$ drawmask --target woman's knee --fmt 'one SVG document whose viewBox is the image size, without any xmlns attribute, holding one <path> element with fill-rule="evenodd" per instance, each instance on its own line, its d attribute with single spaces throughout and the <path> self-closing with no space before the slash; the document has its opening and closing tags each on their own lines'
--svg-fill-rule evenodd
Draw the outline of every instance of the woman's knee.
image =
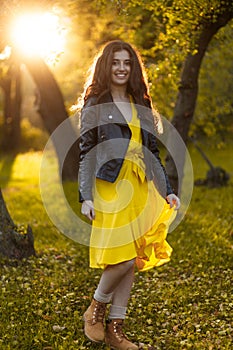
<svg viewBox="0 0 233 350">
<path fill-rule="evenodd" d="M 128 271 L 134 268 L 135 263 L 135 259 L 130 259 L 132 260 L 125 261 L 119 264 L 122 268 L 123 270 L 127 272 Z"/>
<path fill-rule="evenodd" d="M 131 259 L 131 260 L 124 261 L 120 263 L 113 265 L 108 265 L 106 268 L 106 270 L 112 270 L 110 269 L 117 270 L 119 272 L 121 272 L 123 274 L 127 273 L 129 270 L 134 269 L 135 261 L 135 259 Z"/>
</svg>

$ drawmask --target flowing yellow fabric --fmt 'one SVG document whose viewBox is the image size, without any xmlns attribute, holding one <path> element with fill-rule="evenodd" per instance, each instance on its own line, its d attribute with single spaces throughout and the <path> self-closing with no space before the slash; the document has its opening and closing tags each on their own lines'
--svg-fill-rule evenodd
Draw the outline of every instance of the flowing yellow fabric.
<svg viewBox="0 0 233 350">
<path fill-rule="evenodd" d="M 137 267 L 140 271 L 144 271 L 156 266 L 162 265 L 170 260 L 172 249 L 166 240 L 167 233 L 169 225 L 175 219 L 175 212 L 159 194 L 154 185 L 153 181 L 148 181 L 145 177 L 145 164 L 143 160 L 142 144 L 140 124 L 134 104 L 131 101 L 132 111 L 132 120 L 128 124 L 131 130 L 132 134 L 126 156 L 117 179 L 114 184 L 100 179 L 96 179 L 94 191 L 94 204 L 96 217 L 93 221 L 90 243 L 90 266 L 96 268 L 103 268 L 110 264 L 115 264 L 135 258 Z"/>
</svg>

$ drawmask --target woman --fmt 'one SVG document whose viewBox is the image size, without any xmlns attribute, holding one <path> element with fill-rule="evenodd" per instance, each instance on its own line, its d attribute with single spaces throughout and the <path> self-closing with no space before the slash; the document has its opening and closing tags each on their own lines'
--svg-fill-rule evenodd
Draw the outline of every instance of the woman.
<svg viewBox="0 0 233 350">
<path fill-rule="evenodd" d="M 135 265 L 141 271 L 160 265 L 168 261 L 172 250 L 166 241 L 167 230 L 170 223 L 174 218 L 174 209 L 178 209 L 180 205 L 179 198 L 173 193 L 165 171 L 161 163 L 153 130 L 155 125 L 152 110 L 152 104 L 140 57 L 132 46 L 122 41 L 118 40 L 107 44 L 96 61 L 90 83 L 85 90 L 84 101 L 81 117 L 79 184 L 80 200 L 82 204 L 81 211 L 92 223 L 92 230 L 90 244 L 90 266 L 94 268 L 102 268 L 103 272 L 91 304 L 84 314 L 85 325 L 84 330 L 87 337 L 94 342 L 104 342 L 114 349 L 128 350 L 139 349 L 137 345 L 126 338 L 122 328 L 133 283 Z M 164 176 L 166 187 L 165 199 L 162 197 L 152 181 L 157 176 L 158 162 Z M 104 323 L 107 304 L 111 304 L 105 329 Z"/>
</svg>

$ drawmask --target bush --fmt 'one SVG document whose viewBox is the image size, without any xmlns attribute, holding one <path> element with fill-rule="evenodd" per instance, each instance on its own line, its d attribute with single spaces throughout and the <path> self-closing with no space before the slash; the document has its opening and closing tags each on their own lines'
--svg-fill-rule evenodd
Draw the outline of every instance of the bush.
<svg viewBox="0 0 233 350">
<path fill-rule="evenodd" d="M 32 151 L 38 151 L 43 150 L 48 139 L 48 135 L 46 131 L 38 127 L 33 126 L 28 119 L 24 118 L 21 122 L 21 135 L 19 148 L 15 151 L 23 152 Z M 4 140 L 3 135 L 4 131 L 3 124 L 3 118 L 0 114 L 0 140 Z M 11 140 L 8 141 L 11 142 Z"/>
<path fill-rule="evenodd" d="M 21 123 L 21 137 L 20 150 L 23 151 L 27 151 L 32 150 L 36 151 L 43 150 L 44 147 L 48 139 L 48 135 L 46 131 L 32 125 L 28 119 L 23 119 Z"/>
</svg>

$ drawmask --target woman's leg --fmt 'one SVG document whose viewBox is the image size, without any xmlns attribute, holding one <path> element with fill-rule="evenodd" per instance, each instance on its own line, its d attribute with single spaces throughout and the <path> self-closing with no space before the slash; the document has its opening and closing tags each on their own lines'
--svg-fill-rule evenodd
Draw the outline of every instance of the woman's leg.
<svg viewBox="0 0 233 350">
<path fill-rule="evenodd" d="M 115 305 L 115 309 L 113 304 L 111 307 L 110 315 L 111 317 L 111 311 L 114 318 L 120 316 L 121 320 L 125 318 L 126 311 L 126 307 L 133 281 L 134 263 L 135 259 L 118 264 L 114 265 L 108 265 L 103 272 L 97 289 L 94 294 L 94 297 L 91 304 L 84 314 L 84 318 L 85 324 L 84 330 L 86 335 L 90 340 L 98 342 L 103 341 L 104 337 L 104 318 L 105 314 L 106 306 L 112 299 L 120 303 Z M 119 288 L 121 285 L 121 289 Z"/>
<path fill-rule="evenodd" d="M 122 283 L 122 287 L 127 284 L 127 280 L 129 280 L 128 286 L 126 288 L 127 290 L 126 295 L 126 299 L 127 297 L 129 287 L 131 290 L 132 284 L 134 282 L 131 281 L 133 272 L 134 271 L 135 259 L 131 259 L 133 260 L 126 261 L 115 265 L 108 265 L 103 272 L 97 289 L 96 290 L 94 297 L 97 300 L 102 301 L 100 300 L 99 299 L 99 295 L 104 295 L 109 296 L 116 293 L 117 291 L 116 297 L 118 297 L 120 289 L 118 288 L 121 283 Z M 108 299 L 108 297 L 105 298 Z M 109 300 L 106 301 L 109 302 Z"/>
<path fill-rule="evenodd" d="M 132 266 L 123 277 L 116 288 L 115 289 L 112 296 L 112 304 L 110 308 L 109 317 L 109 319 L 125 319 L 127 308 L 128 302 L 133 284 L 134 280 L 134 266 Z"/>
<path fill-rule="evenodd" d="M 112 305 L 110 306 L 109 317 L 108 315 L 109 320 L 107 321 L 105 335 L 105 341 L 110 347 L 122 350 L 130 349 L 133 350 L 138 350 L 138 346 L 131 342 L 125 335 L 123 331 L 123 323 L 126 316 L 127 306 L 131 291 L 134 280 L 134 265 L 132 265 L 127 271 L 118 284 L 113 293 L 112 300 Z"/>
<path fill-rule="evenodd" d="M 124 307 L 127 307 L 128 302 L 133 284 L 134 280 L 134 265 L 132 265 L 132 266 L 123 277 L 121 280 L 118 284 L 113 293 L 112 302 L 113 305 L 120 305 Z"/>
</svg>

